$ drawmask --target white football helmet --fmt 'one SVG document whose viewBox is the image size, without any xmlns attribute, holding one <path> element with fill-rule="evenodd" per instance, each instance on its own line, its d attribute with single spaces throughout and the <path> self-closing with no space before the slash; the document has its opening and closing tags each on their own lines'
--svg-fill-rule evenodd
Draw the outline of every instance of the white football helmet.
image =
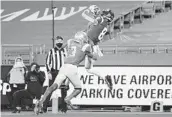
<svg viewBox="0 0 172 117">
<path fill-rule="evenodd" d="M 89 9 L 94 16 L 98 16 L 100 13 L 100 8 L 99 7 L 95 5 L 91 5 L 89 8 Z"/>
<path fill-rule="evenodd" d="M 88 42 L 88 38 L 86 33 L 82 31 L 80 31 L 76 33 L 74 37 L 75 39 L 83 42 L 83 43 L 87 43 Z"/>
</svg>

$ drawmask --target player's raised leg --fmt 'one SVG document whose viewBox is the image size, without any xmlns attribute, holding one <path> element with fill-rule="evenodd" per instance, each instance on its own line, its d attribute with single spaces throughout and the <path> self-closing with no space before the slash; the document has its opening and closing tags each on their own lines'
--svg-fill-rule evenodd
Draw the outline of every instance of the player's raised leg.
<svg viewBox="0 0 172 117">
<path fill-rule="evenodd" d="M 62 83 L 66 78 L 66 74 L 65 76 L 61 71 L 60 73 L 61 69 L 60 69 L 59 73 L 56 78 L 53 84 L 48 88 L 47 89 L 42 98 L 37 102 L 36 102 L 34 110 L 35 114 L 37 114 L 38 115 L 42 107 L 43 103 L 50 94 L 58 88 L 59 88 Z M 60 67 L 62 68 L 64 69 L 66 68 L 63 68 L 65 66 Z"/>
<path fill-rule="evenodd" d="M 74 86 L 74 90 L 70 95 L 65 98 L 66 103 L 73 109 L 78 109 L 76 107 L 72 105 L 70 101 L 75 97 L 80 94 L 81 90 L 81 84 L 80 80 L 78 76 L 78 70 L 76 65 L 68 64 L 67 63 L 68 67 L 69 70 L 71 70 L 66 73 L 66 74 L 69 80 L 73 85 Z"/>
<path fill-rule="evenodd" d="M 92 60 L 94 59 L 87 57 L 89 56 L 86 56 L 85 61 L 85 67 L 88 73 L 93 74 L 103 79 L 104 79 L 104 80 L 109 88 L 112 89 L 113 85 L 112 87 L 112 82 L 110 77 L 106 76 L 105 76 L 95 68 L 93 66 L 95 62 L 95 60 Z M 98 45 L 94 45 L 96 46 L 93 46 L 93 52 L 97 54 L 97 56 L 101 57 L 102 56 L 104 55 L 101 53 L 99 48 Z"/>
</svg>

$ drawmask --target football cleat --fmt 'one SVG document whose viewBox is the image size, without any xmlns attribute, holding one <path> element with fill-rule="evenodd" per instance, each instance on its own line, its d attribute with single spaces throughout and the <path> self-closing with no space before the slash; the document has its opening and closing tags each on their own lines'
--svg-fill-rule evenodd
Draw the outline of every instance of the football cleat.
<svg viewBox="0 0 172 117">
<path fill-rule="evenodd" d="M 105 76 L 105 81 L 107 84 L 110 90 L 112 90 L 113 86 L 112 82 L 111 77 L 112 76 L 109 75 Z"/>
<path fill-rule="evenodd" d="M 35 115 L 39 115 L 40 111 L 41 113 L 42 107 L 40 105 L 40 103 L 38 99 L 35 103 L 34 111 Z"/>
<path fill-rule="evenodd" d="M 69 109 L 73 110 L 77 110 L 79 108 L 76 106 L 72 105 L 71 101 L 66 99 L 65 98 L 65 102 L 66 102 Z"/>
</svg>

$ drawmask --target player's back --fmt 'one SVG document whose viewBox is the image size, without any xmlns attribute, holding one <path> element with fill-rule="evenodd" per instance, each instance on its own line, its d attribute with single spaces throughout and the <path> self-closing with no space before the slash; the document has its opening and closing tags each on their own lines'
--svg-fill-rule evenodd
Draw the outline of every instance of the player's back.
<svg viewBox="0 0 172 117">
<path fill-rule="evenodd" d="M 85 54 L 82 50 L 82 49 L 84 45 L 83 46 L 82 41 L 78 40 L 77 40 L 72 39 L 68 40 L 67 55 L 66 59 L 65 57 L 65 62 L 66 64 L 70 64 L 77 65 L 78 66 L 85 58 Z"/>
<path fill-rule="evenodd" d="M 98 22 L 98 24 L 94 25 L 93 23 L 87 31 L 87 34 L 89 38 L 90 39 L 95 43 L 96 43 L 102 40 L 104 36 L 108 30 L 107 28 L 108 24 L 108 21 L 102 17 L 99 17 Z"/>
</svg>

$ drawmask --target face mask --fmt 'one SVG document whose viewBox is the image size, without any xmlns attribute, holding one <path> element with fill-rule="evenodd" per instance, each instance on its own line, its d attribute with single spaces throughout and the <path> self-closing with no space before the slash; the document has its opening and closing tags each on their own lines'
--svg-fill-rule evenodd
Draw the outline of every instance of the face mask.
<svg viewBox="0 0 172 117">
<path fill-rule="evenodd" d="M 13 67 L 16 68 L 20 67 L 24 67 L 24 64 L 21 62 L 16 62 Z"/>
<path fill-rule="evenodd" d="M 61 43 L 57 43 L 56 46 L 60 48 L 63 44 Z"/>
</svg>

